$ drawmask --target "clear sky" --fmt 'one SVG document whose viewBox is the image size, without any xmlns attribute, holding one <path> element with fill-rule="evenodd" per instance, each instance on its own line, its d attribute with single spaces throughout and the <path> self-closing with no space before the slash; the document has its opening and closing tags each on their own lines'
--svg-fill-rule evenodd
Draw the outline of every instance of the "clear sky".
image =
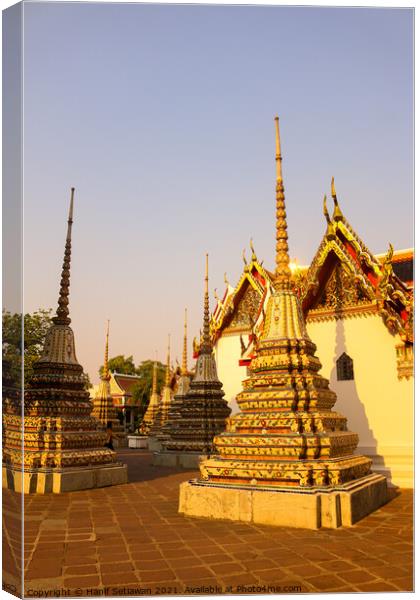
<svg viewBox="0 0 420 600">
<path fill-rule="evenodd" d="M 389 240 L 399 249 L 413 246 L 413 11 L 406 9 L 192 6 L 29 2 L 24 10 L 25 311 L 56 306 L 71 185 L 76 187 L 70 307 L 78 358 L 95 383 L 102 358 L 106 318 L 111 318 L 110 354 L 133 354 L 137 363 L 157 353 L 164 362 L 167 332 L 172 334 L 174 355 L 181 356 L 184 306 L 190 310 L 190 341 L 201 325 L 204 255 L 209 252 L 210 288 L 224 294 L 223 272 L 235 286 L 242 270 L 242 251 L 252 235 L 257 254 L 270 269 L 274 263 L 275 152 L 273 116 L 279 113 L 291 257 L 306 265 L 310 262 L 326 229 L 321 202 L 334 174 L 342 211 L 373 253 L 386 251 Z"/>
</svg>

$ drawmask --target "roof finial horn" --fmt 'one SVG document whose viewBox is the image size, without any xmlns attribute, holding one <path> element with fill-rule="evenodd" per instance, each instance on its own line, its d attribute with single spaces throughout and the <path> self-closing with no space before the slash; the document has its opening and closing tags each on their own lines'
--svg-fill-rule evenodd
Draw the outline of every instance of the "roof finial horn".
<svg viewBox="0 0 420 600">
<path fill-rule="evenodd" d="M 343 220 L 343 217 L 344 218 L 338 203 L 335 187 L 334 177 L 332 177 L 331 184 L 331 193 L 334 203 L 333 221 L 334 220 Z"/>
</svg>

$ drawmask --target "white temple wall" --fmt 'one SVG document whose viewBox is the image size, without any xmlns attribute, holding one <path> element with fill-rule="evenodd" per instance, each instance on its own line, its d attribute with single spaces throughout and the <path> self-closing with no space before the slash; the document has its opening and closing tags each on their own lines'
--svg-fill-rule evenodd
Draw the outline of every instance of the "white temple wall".
<svg viewBox="0 0 420 600">
<path fill-rule="evenodd" d="M 395 345 L 400 339 L 391 335 L 386 328 L 380 316 L 372 315 L 318 323 L 314 322 L 307 323 L 307 329 L 310 337 L 317 344 L 317 354 L 322 364 L 321 373 L 330 380 L 331 387 L 337 394 L 337 402 L 334 409 L 348 418 L 348 428 L 359 435 L 358 453 L 367 455 L 373 458 L 373 470 L 383 472 L 392 483 L 401 487 L 413 487 L 413 455 L 414 397 L 413 380 L 399 380 L 397 374 Z M 354 381 L 337 381 L 336 360 L 344 351 L 353 359 L 354 373 Z"/>
<path fill-rule="evenodd" d="M 227 400 L 232 411 L 231 416 L 239 411 L 236 401 L 236 396 L 242 389 L 242 381 L 247 378 L 247 368 L 238 364 L 241 355 L 240 334 L 225 334 L 218 339 L 215 348 L 215 358 L 219 380 L 223 383 L 223 389 L 225 393 L 225 400 Z"/>
</svg>

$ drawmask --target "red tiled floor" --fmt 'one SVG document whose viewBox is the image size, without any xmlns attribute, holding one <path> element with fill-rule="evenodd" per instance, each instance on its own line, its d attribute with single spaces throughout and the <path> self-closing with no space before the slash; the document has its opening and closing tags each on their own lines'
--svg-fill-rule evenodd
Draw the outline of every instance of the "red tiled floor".
<svg viewBox="0 0 420 600">
<path fill-rule="evenodd" d="M 412 575 L 412 491 L 404 490 L 386 505 L 351 528 L 314 531 L 187 518 L 177 513 L 179 483 L 193 477 L 195 473 L 151 466 L 151 454 L 127 449 L 121 452 L 121 460 L 128 463 L 130 484 L 65 494 L 25 497 L 25 588 L 39 590 L 70 589 L 86 595 L 86 590 L 109 588 L 108 595 L 142 595 L 141 589 L 150 589 L 152 594 L 260 593 L 282 593 L 343 591 L 347 592 L 408 591 L 413 590 Z M 4 508 L 4 581 L 16 585 L 21 551 L 19 510 L 21 497 L 5 490 L 3 494 Z"/>
</svg>

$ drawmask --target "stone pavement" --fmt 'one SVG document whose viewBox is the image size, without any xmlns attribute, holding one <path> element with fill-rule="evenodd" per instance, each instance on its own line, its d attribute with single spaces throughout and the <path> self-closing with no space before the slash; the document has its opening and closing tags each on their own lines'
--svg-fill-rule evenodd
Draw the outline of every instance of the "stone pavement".
<svg viewBox="0 0 420 600">
<path fill-rule="evenodd" d="M 259 593 L 412 591 L 413 587 L 413 495 L 411 490 L 403 490 L 386 505 L 351 528 L 316 531 L 187 518 L 177 513 L 179 483 L 194 476 L 196 472 L 151 466 L 151 455 L 145 451 L 124 449 L 119 452 L 120 459 L 129 465 L 129 484 L 112 487 L 72 493 L 25 496 L 25 596 L 36 596 L 49 591 L 49 596 L 83 596 L 105 594 L 112 596 L 154 594 Z M 14 586 L 19 552 L 19 497 L 6 489 L 3 493 L 4 511 L 4 583 Z"/>
</svg>

